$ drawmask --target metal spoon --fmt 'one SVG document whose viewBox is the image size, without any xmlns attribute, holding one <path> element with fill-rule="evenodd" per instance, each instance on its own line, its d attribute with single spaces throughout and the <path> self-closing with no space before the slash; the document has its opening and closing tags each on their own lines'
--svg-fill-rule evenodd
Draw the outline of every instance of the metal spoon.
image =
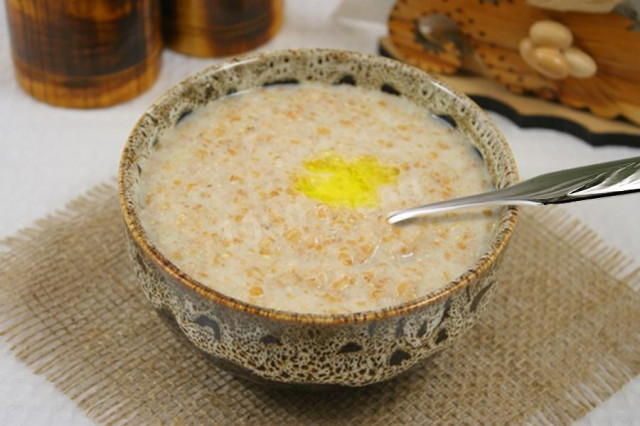
<svg viewBox="0 0 640 426">
<path fill-rule="evenodd" d="M 388 217 L 388 222 L 392 224 L 412 218 L 464 208 L 491 205 L 540 205 L 565 203 L 595 198 L 618 195 L 640 191 L 640 157 L 591 165 L 544 174 L 500 190 L 399 210 L 391 213 Z"/>
</svg>

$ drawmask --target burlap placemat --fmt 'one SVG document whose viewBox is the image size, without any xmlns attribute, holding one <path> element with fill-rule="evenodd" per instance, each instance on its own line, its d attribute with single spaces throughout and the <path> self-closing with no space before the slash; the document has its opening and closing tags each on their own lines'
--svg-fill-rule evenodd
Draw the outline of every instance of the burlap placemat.
<svg viewBox="0 0 640 426">
<path fill-rule="evenodd" d="M 591 231 L 553 210 L 524 211 L 504 269 L 503 281 L 490 307 L 479 323 L 450 349 L 391 382 L 360 389 L 310 393 L 268 389 L 242 381 L 210 365 L 204 357 L 165 326 L 138 290 L 125 253 L 115 188 L 104 184 L 63 211 L 38 222 L 33 228 L 3 242 L 7 248 L 0 256 L 0 332 L 15 354 L 37 373 L 44 375 L 96 420 L 103 423 L 163 424 L 395 424 L 400 423 L 479 424 L 527 422 L 534 423 L 566 423 L 581 417 L 640 372 L 640 273 L 615 250 L 605 248 Z"/>
</svg>

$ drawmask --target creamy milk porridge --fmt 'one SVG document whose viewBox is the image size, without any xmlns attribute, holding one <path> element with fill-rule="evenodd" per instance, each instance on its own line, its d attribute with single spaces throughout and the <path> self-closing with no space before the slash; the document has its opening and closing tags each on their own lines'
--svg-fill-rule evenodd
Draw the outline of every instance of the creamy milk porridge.
<svg viewBox="0 0 640 426">
<path fill-rule="evenodd" d="M 387 214 L 396 209 L 490 190 L 493 186 L 481 160 L 465 137 L 420 108 L 399 97 L 346 85 L 334 86 L 306 83 L 299 85 L 262 88 L 217 100 L 191 114 L 161 137 L 143 166 L 140 200 L 142 223 L 155 247 L 187 274 L 221 293 L 259 306 L 302 313 L 347 313 L 397 305 L 439 289 L 472 266 L 488 246 L 495 220 L 490 210 L 433 217 L 399 226 L 386 223 Z"/>
</svg>

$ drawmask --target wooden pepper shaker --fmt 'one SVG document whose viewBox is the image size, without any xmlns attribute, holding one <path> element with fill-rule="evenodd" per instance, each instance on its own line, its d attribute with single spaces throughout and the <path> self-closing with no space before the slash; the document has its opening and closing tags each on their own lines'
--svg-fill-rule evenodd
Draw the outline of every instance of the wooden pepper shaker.
<svg viewBox="0 0 640 426">
<path fill-rule="evenodd" d="M 267 42 L 278 32 L 282 22 L 282 0 L 163 0 L 162 5 L 163 31 L 166 44 L 172 49 L 190 55 L 204 57 L 219 57 L 245 52 Z"/>
<path fill-rule="evenodd" d="M 130 99 L 147 89 L 155 80 L 159 70 L 162 45 L 160 26 L 160 9 L 158 0 L 6 0 L 14 64 L 18 81 L 25 91 L 37 98 L 53 105 L 80 108 L 104 107 Z"/>
</svg>

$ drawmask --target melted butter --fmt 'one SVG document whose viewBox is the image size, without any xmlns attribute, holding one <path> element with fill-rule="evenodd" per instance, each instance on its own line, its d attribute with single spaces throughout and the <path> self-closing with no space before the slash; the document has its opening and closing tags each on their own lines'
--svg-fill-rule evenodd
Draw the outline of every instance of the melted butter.
<svg viewBox="0 0 640 426">
<path fill-rule="evenodd" d="M 322 153 L 319 157 L 303 162 L 303 169 L 308 173 L 297 176 L 294 188 L 303 193 L 308 197 L 322 202 L 331 206 L 372 207 L 378 204 L 379 199 L 378 190 L 381 186 L 396 183 L 399 172 L 399 168 L 382 165 L 375 156 L 362 156 L 350 161 L 346 160 L 333 152 L 329 151 Z"/>
</svg>

